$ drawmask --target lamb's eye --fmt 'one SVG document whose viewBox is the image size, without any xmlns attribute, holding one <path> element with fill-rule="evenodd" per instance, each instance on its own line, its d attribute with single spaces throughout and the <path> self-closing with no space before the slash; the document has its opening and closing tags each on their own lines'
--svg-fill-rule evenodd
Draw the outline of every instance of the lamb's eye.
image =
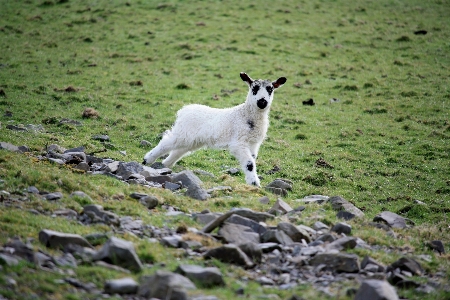
<svg viewBox="0 0 450 300">
<path fill-rule="evenodd" d="M 271 94 L 273 91 L 273 87 L 269 86 L 267 86 L 266 89 L 269 95 L 271 95 Z"/>
<path fill-rule="evenodd" d="M 258 85 L 256 85 L 252 87 L 252 91 L 253 95 L 256 95 L 258 93 L 260 86 Z"/>
</svg>

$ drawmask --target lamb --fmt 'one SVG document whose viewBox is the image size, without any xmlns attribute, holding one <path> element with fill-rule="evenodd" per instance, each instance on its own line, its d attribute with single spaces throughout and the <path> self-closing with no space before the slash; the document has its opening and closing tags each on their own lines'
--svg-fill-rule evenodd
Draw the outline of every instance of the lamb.
<svg viewBox="0 0 450 300">
<path fill-rule="evenodd" d="M 258 155 L 259 148 L 266 136 L 269 124 L 268 116 L 273 97 L 274 90 L 280 88 L 286 81 L 286 77 L 281 77 L 272 82 L 268 80 L 254 80 L 242 72 L 239 77 L 249 85 L 249 91 L 245 102 L 232 108 L 219 109 L 197 104 L 187 105 L 178 111 L 176 120 L 171 130 L 167 131 L 157 146 L 144 155 L 143 164 L 151 164 L 159 157 L 170 152 L 169 156 L 162 162 L 167 167 L 171 167 L 185 155 L 203 147 L 223 149 L 228 149 L 233 156 L 238 160 L 245 174 L 246 183 L 260 187 L 260 181 L 257 175 L 255 162 Z"/>
</svg>

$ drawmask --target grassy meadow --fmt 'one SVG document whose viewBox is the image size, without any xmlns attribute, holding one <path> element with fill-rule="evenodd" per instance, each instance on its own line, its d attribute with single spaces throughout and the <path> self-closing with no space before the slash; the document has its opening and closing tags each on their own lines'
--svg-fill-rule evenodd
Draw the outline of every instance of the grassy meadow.
<svg viewBox="0 0 450 300">
<path fill-rule="evenodd" d="M 32 154 L 19 154 L 0 150 L 0 187 L 19 199 L 28 186 L 33 185 L 42 190 L 63 192 L 65 197 L 55 204 L 36 198 L 0 207 L 0 244 L 12 236 L 33 237 L 36 249 L 43 246 L 37 240 L 38 232 L 45 228 L 80 234 L 110 231 L 106 226 L 85 227 L 64 219 L 26 213 L 31 208 L 47 213 L 63 207 L 81 211 L 85 200 L 67 197 L 72 191 L 81 190 L 90 195 L 93 201 L 122 216 L 133 216 L 156 226 L 201 226 L 187 217 L 167 218 L 162 207 L 149 212 L 128 195 L 135 191 L 155 194 L 160 200 L 188 212 L 198 212 L 206 208 L 216 211 L 226 211 L 233 207 L 246 207 L 265 212 L 269 208 L 256 200 L 267 194 L 273 203 L 276 197 L 262 189 L 246 186 L 243 175 L 225 175 L 223 170 L 240 165 L 227 151 L 200 150 L 180 161 L 173 171 L 201 169 L 215 174 L 215 179 L 200 176 L 206 187 L 229 184 L 234 190 L 201 202 L 166 191 L 126 185 L 107 176 L 92 176 L 36 159 L 51 143 L 68 148 L 85 146 L 86 152 L 119 160 L 140 162 L 150 147 L 139 144 L 145 139 L 155 147 L 164 131 L 171 127 L 177 110 L 187 104 L 196 103 L 222 108 L 243 103 L 248 88 L 239 76 L 239 72 L 247 72 L 252 78 L 272 79 L 285 76 L 288 82 L 275 93 L 270 115 L 271 125 L 256 162 L 263 187 L 278 177 L 293 180 L 293 189 L 284 200 L 294 207 L 300 205 L 296 200 L 312 194 L 340 195 L 364 211 L 368 222 L 381 211 L 390 210 L 412 220 L 417 227 L 401 233 L 399 239 L 388 238 L 379 231 L 350 221 L 360 237 L 371 243 L 411 248 L 420 253 L 429 253 L 423 242 L 434 239 L 442 240 L 449 252 L 450 226 L 450 1 L 446 0 L 266 1 L 156 1 L 86 0 L 14 1 L 0 0 L 0 141 L 29 146 Z M 10 298 L 31 299 L 33 294 L 42 299 L 86 299 L 70 292 L 69 286 L 53 284 L 58 275 L 21 265 L 8 272 L 21 273 L 15 293 L 1 287 L 6 281 L 0 271 L 0 294 Z M 181 253 L 125 236 L 135 243 L 140 258 L 147 263 L 166 263 L 169 270 L 175 268 Z M 232 298 L 244 270 L 213 261 L 228 275 L 226 288 L 206 290 L 206 294 Z M 117 272 L 91 266 L 81 266 L 75 270 L 78 277 L 94 282 L 101 289 L 105 279 L 125 276 Z M 318 219 L 333 224 L 337 221 L 331 207 L 307 206 L 298 223 L 310 226 Z M 283 299 L 296 292 L 307 299 L 327 297 L 309 287 L 301 286 L 295 291 L 266 290 L 250 282 L 251 295 L 276 294 Z M 437 257 L 433 255 L 433 261 L 425 266 L 430 271 L 442 271 L 450 278 L 449 256 Z M 399 295 L 413 299 L 437 299 L 446 295 L 418 295 L 406 290 Z M 41 124 L 43 130 L 16 131 L 9 128 Z M 389 263 L 398 255 L 379 252 L 377 259 Z M 103 144 L 91 137 L 106 133 L 112 141 Z M 99 115 L 83 118 L 84 108 L 93 108 Z M 347 299 L 344 287 L 337 287 L 340 299 Z M 315 106 L 306 106 L 301 102 L 313 98 Z M 79 121 L 82 125 L 60 121 L 65 119 Z M 326 160 L 327 166 L 315 164 L 318 159 Z"/>
</svg>

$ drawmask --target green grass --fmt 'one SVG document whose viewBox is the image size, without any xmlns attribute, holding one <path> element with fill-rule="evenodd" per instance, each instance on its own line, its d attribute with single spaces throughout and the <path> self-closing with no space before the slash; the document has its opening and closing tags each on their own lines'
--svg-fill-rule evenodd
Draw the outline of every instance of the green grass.
<svg viewBox="0 0 450 300">
<path fill-rule="evenodd" d="M 247 90 L 238 73 L 244 71 L 254 78 L 273 79 L 284 75 L 289 81 L 275 94 L 267 140 L 262 145 L 256 164 L 264 186 L 276 178 L 285 178 L 294 182 L 293 191 L 284 199 L 294 207 L 296 199 L 312 194 L 341 195 L 363 210 L 369 220 L 383 210 L 397 212 L 414 221 L 420 228 L 407 234 L 413 242 L 404 239 L 388 241 L 399 246 L 408 243 L 424 252 L 423 242 L 431 238 L 449 241 L 448 231 L 450 204 L 450 20 L 449 0 L 421 1 L 271 1 L 167 1 L 10 1 L 0 0 L 0 90 L 0 140 L 29 147 L 34 155 L 40 155 L 47 145 L 55 143 L 67 148 L 85 146 L 87 152 L 98 152 L 98 156 L 128 161 L 140 161 L 149 148 L 139 145 L 144 138 L 156 146 L 162 132 L 170 128 L 177 110 L 186 104 L 198 103 L 220 108 L 236 105 L 244 101 Z M 37 161 L 30 155 L 15 154 L 0 150 L 0 188 L 19 196 L 30 184 L 47 191 L 62 191 L 65 197 L 55 204 L 35 199 L 20 204 L 22 208 L 1 208 L 0 213 L 0 242 L 15 235 L 36 238 L 39 230 L 45 227 L 83 234 L 108 229 L 82 226 L 65 220 L 28 214 L 25 210 L 32 207 L 46 213 L 64 207 L 81 211 L 84 200 L 68 197 L 74 190 L 84 190 L 97 203 L 120 215 L 132 215 L 156 226 L 168 225 L 175 228 L 181 223 L 200 227 L 187 219 L 169 219 L 160 208 L 148 214 L 138 202 L 127 196 L 134 191 L 149 192 L 140 187 L 126 185 L 110 178 L 83 174 L 70 168 Z M 256 200 L 263 195 L 276 199 L 266 192 L 245 186 L 243 176 L 221 176 L 227 167 L 238 167 L 237 161 L 226 151 L 201 150 L 181 160 L 175 170 L 202 169 L 216 175 L 216 179 L 203 178 L 207 187 L 226 184 L 233 187 L 233 192 L 220 194 L 204 203 L 163 191 L 151 191 L 163 202 L 194 212 L 208 208 L 215 211 L 225 211 L 234 206 L 249 207 L 256 210 L 268 210 Z M 28 125 L 43 125 L 44 132 L 19 132 L 8 129 L 7 125 Z M 362 227 L 359 232 L 375 243 L 386 243 L 378 231 Z M 319 208 L 312 205 L 298 223 L 312 225 Z M 84 108 L 95 108 L 98 118 L 82 118 Z M 111 143 L 102 143 L 91 138 L 97 134 L 109 134 Z M 314 162 L 321 157 L 334 168 L 318 168 Z M 322 219 L 336 222 L 333 212 L 328 207 Z M 59 123 L 64 118 L 83 122 L 82 126 Z M 316 106 L 303 106 L 301 102 L 313 97 Z M 58 288 L 56 300 L 70 297 Z M 276 164 L 282 169 L 278 173 L 267 174 Z M 427 35 L 414 35 L 416 30 L 427 30 Z M 426 206 L 415 206 L 414 200 L 421 200 Z M 42 295 L 54 294 L 42 286 Z M 267 292 L 250 284 L 257 293 Z M 234 279 L 230 279 L 228 287 L 236 286 Z M 156 259 L 161 255 L 156 253 L 149 260 Z M 419 296 L 406 294 L 411 300 Z"/>
</svg>

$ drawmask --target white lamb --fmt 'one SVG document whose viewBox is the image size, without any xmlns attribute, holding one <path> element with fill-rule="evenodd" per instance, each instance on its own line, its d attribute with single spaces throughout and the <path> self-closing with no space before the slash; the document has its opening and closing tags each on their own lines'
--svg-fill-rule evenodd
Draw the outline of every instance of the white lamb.
<svg viewBox="0 0 450 300">
<path fill-rule="evenodd" d="M 143 164 L 151 164 L 159 157 L 170 152 L 169 156 L 161 163 L 170 168 L 183 156 L 202 147 L 228 149 L 239 162 L 245 174 L 247 184 L 260 186 L 260 181 L 257 175 L 255 161 L 261 144 L 265 138 L 269 123 L 268 115 L 273 98 L 273 91 L 283 85 L 286 81 L 286 77 L 281 77 L 272 82 L 268 80 L 253 80 L 245 73 L 240 73 L 241 79 L 249 85 L 249 91 L 245 102 L 235 107 L 219 109 L 197 104 L 187 105 L 178 111 L 176 120 L 171 130 L 166 132 L 159 144 L 145 155 Z"/>
</svg>

